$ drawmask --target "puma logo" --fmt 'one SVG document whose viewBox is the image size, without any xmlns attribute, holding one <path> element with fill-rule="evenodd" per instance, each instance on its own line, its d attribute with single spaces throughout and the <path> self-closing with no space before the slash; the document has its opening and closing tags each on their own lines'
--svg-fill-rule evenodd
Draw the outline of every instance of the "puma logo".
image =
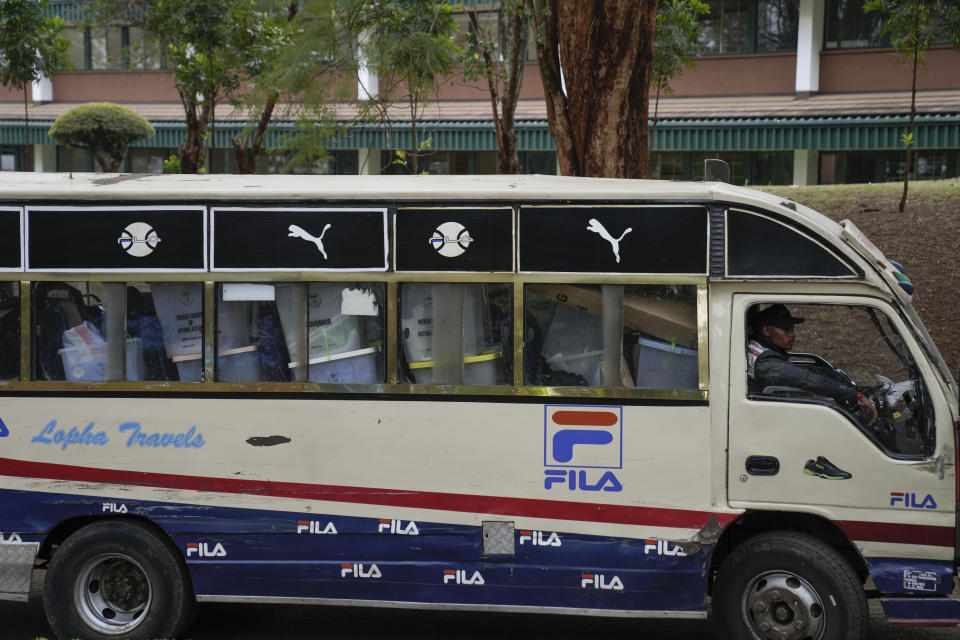
<svg viewBox="0 0 960 640">
<path fill-rule="evenodd" d="M 632 228 L 628 228 L 621 234 L 619 238 L 614 239 L 601 223 L 595 219 L 590 219 L 587 229 L 598 234 L 610 243 L 616 259 L 616 263 L 620 263 L 619 246 L 620 241 L 629 233 L 632 231 Z"/>
<path fill-rule="evenodd" d="M 296 237 L 314 243 L 323 256 L 324 259 L 327 259 L 327 254 L 325 251 L 322 241 L 323 237 L 326 232 L 332 225 L 328 223 L 324 227 L 319 237 L 315 237 L 297 225 L 290 225 L 289 230 L 288 237 Z"/>
</svg>

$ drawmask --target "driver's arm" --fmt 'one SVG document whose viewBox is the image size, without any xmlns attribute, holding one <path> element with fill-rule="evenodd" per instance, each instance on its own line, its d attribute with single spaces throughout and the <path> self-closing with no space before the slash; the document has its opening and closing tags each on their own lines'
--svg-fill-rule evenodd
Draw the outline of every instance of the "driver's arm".
<svg viewBox="0 0 960 640">
<path fill-rule="evenodd" d="M 761 358 L 756 362 L 755 369 L 758 380 L 762 380 L 764 386 L 773 385 L 792 386 L 814 394 L 830 397 L 849 406 L 856 404 L 862 407 L 869 417 L 868 426 L 872 425 L 877 419 L 878 413 L 872 402 L 852 385 L 821 374 L 778 358 Z"/>
</svg>

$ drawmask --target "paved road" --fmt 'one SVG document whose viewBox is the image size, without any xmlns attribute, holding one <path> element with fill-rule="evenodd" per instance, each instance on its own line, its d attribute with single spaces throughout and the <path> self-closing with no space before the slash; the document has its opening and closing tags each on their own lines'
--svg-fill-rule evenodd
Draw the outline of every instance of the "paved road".
<svg viewBox="0 0 960 640">
<path fill-rule="evenodd" d="M 418 640 L 456 637 L 461 640 L 486 640 L 505 637 L 526 640 L 580 640 L 584 638 L 643 638 L 647 640 L 713 640 L 719 638 L 707 621 L 633 620 L 533 615 L 429 612 L 320 606 L 208 604 L 201 606 L 199 615 L 186 635 L 187 640 L 295 640 L 321 638 L 359 640 Z M 31 640 L 54 637 L 44 619 L 40 600 L 37 596 L 30 604 L 0 602 L 0 640 Z M 871 640 L 893 640 L 960 639 L 960 629 L 893 629 L 884 622 L 878 603 L 871 604 Z M 34 585 L 39 597 L 40 582 Z"/>
</svg>

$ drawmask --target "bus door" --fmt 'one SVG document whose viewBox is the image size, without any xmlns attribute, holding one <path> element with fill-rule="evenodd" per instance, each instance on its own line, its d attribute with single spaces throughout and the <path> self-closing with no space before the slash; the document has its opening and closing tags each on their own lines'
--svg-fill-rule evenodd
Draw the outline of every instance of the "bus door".
<svg viewBox="0 0 960 640">
<path fill-rule="evenodd" d="M 782 512 L 802 512 L 831 520 L 857 545 L 882 593 L 949 593 L 952 587 L 954 496 L 952 427 L 950 412 L 932 370 L 900 316 L 889 306 L 870 298 L 838 297 L 735 295 L 730 364 L 728 491 L 731 507 Z M 760 326 L 772 318 L 783 326 L 780 337 Z M 766 353 L 776 339 L 789 355 Z"/>
</svg>

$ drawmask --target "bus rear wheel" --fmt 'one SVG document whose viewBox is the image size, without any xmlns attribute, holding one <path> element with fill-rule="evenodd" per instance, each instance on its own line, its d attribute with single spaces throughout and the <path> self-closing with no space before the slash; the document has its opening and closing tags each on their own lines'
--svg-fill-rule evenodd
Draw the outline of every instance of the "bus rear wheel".
<svg viewBox="0 0 960 640">
<path fill-rule="evenodd" d="M 53 555 L 45 578 L 43 601 L 48 620 L 57 637 L 96 640 L 124 638 L 174 638 L 189 621 L 194 603 L 187 572 L 180 556 L 158 532 L 138 522 L 98 522 L 85 527 L 68 537 Z"/>
<path fill-rule="evenodd" d="M 755 640 L 856 640 L 866 639 L 869 617 L 866 600 L 860 580 L 844 559 L 831 547 L 808 535 L 789 532 L 772 532 L 749 539 L 734 550 L 721 566 L 713 591 L 712 615 L 726 636 L 732 639 L 751 638 Z"/>
</svg>

